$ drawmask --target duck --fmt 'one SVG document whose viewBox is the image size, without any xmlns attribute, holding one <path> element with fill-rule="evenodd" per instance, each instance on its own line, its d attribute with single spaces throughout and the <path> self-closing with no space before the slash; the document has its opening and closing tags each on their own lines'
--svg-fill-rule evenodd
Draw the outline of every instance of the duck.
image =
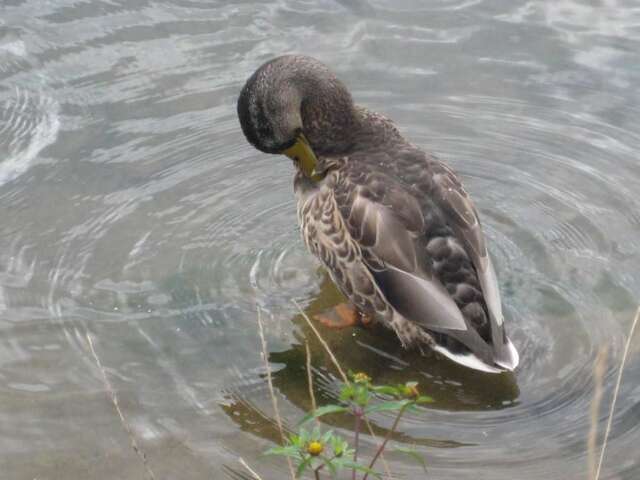
<svg viewBox="0 0 640 480">
<path fill-rule="evenodd" d="M 382 332 L 394 332 L 403 347 L 423 351 L 427 348 L 467 368 L 490 373 L 513 371 L 520 361 L 517 349 L 507 335 L 496 273 L 488 252 L 477 209 L 454 171 L 436 157 L 408 141 L 389 118 L 356 104 L 346 86 L 324 63 L 310 56 L 291 54 L 273 58 L 257 68 L 241 89 L 237 103 L 239 123 L 248 143 L 266 154 L 281 154 L 291 159 L 295 167 L 293 186 L 297 202 L 297 217 L 304 242 L 311 253 L 317 257 L 348 302 L 335 308 L 338 315 L 324 319 L 335 326 L 372 323 L 383 325 Z"/>
</svg>

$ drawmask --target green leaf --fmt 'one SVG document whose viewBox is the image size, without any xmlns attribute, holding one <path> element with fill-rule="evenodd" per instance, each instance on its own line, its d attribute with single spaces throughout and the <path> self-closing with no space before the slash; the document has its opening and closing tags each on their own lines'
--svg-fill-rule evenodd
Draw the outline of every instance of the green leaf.
<svg viewBox="0 0 640 480">
<path fill-rule="evenodd" d="M 318 408 L 314 411 L 306 415 L 298 424 L 302 425 L 316 418 L 318 418 L 324 415 L 334 413 L 342 413 L 348 411 L 348 408 L 338 405 L 334 405 L 326 405 Z"/>
<path fill-rule="evenodd" d="M 355 393 L 353 400 L 355 403 L 361 407 L 365 407 L 369 404 L 370 395 L 369 391 L 366 385 L 362 384 L 358 384 L 356 388 Z"/>
<path fill-rule="evenodd" d="M 297 469 L 295 475 L 298 479 L 311 464 L 313 460 L 314 457 L 310 456 L 308 456 L 300 463 Z"/>
<path fill-rule="evenodd" d="M 432 403 L 435 401 L 432 397 L 420 395 L 415 401 L 420 404 L 431 403 Z"/>
<path fill-rule="evenodd" d="M 325 444 L 330 443 L 330 442 L 333 437 L 333 430 L 327 430 L 322 436 L 320 440 L 321 440 L 321 442 Z"/>
<path fill-rule="evenodd" d="M 300 456 L 300 453 L 298 447 L 291 445 L 290 446 L 280 447 L 275 447 L 271 448 L 264 452 L 265 455 L 278 455 L 294 457 Z"/>
<path fill-rule="evenodd" d="M 426 462 L 424 458 L 420 453 L 415 450 L 415 446 L 410 448 L 408 447 L 396 446 L 398 447 L 394 447 L 394 451 L 404 453 L 410 456 L 414 459 L 418 461 L 418 462 L 423 468 L 426 474 L 427 471 Z"/>
<path fill-rule="evenodd" d="M 337 469 L 335 464 L 329 459 L 325 457 L 321 457 L 324 463 L 329 469 L 331 473 L 332 477 L 335 477 L 337 473 Z"/>
<path fill-rule="evenodd" d="M 310 436 L 309 432 L 305 429 L 300 427 L 299 431 L 299 435 L 296 440 L 295 445 L 299 446 L 300 448 L 304 448 L 304 447 L 308 442 L 310 440 Z"/>
<path fill-rule="evenodd" d="M 350 469 L 354 469 L 372 475 L 377 478 L 383 478 L 378 472 L 358 463 L 357 463 L 352 460 L 344 458 L 333 459 L 333 463 L 341 468 Z"/>
<path fill-rule="evenodd" d="M 350 400 L 354 397 L 356 389 L 354 385 L 350 384 L 348 385 L 344 385 L 341 390 L 339 395 L 339 399 L 346 402 Z"/>
<path fill-rule="evenodd" d="M 364 413 L 369 414 L 374 412 L 383 411 L 397 411 L 405 407 L 413 401 L 412 400 L 406 399 L 403 400 L 389 401 L 367 407 Z"/>
<path fill-rule="evenodd" d="M 382 385 L 384 386 L 374 386 L 370 389 L 376 393 L 394 396 L 400 396 L 400 392 L 398 388 L 392 386 L 386 385 Z"/>
<path fill-rule="evenodd" d="M 343 439 L 337 436 L 333 436 L 330 440 L 330 444 L 332 449 L 335 456 L 338 457 L 345 455 L 348 451 L 348 443 Z"/>
</svg>

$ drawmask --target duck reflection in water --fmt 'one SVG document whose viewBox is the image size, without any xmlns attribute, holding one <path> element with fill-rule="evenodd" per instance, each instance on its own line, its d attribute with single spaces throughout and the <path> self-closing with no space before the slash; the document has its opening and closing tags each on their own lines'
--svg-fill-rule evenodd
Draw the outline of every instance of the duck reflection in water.
<svg viewBox="0 0 640 480">
<path fill-rule="evenodd" d="M 397 384 L 417 380 L 421 392 L 433 397 L 436 402 L 419 408 L 424 410 L 467 411 L 495 410 L 507 408 L 516 404 L 520 392 L 513 372 L 499 374 L 484 373 L 466 368 L 430 352 L 407 351 L 394 339 L 375 331 L 378 327 L 330 329 L 314 323 L 345 371 L 366 372 L 376 384 Z M 319 406 L 336 402 L 342 381 L 328 354 L 302 315 L 298 312 L 291 320 L 296 327 L 295 336 L 299 341 L 285 351 L 269 352 L 274 386 L 278 396 L 284 397 L 303 414 L 312 410 L 307 378 L 305 341 L 309 344 L 311 368 L 316 399 Z M 279 443 L 279 434 L 268 403 L 258 405 L 251 400 L 256 394 L 242 391 L 241 387 L 227 395 L 228 404 L 222 406 L 232 420 L 244 430 Z M 304 308 L 304 313 L 309 319 L 345 301 L 328 276 L 324 275 L 318 295 Z M 461 446 L 464 439 L 416 438 L 400 431 L 395 434 L 394 439 L 401 442 L 435 447 L 450 448 Z M 340 414 L 323 416 L 321 421 L 328 426 L 351 430 L 354 426 L 351 418 Z M 380 422 L 374 417 L 369 420 L 377 436 L 385 435 L 390 425 L 386 417 Z M 289 428 L 295 428 L 295 421 L 286 418 Z M 280 409 L 288 409 L 282 403 Z"/>
</svg>

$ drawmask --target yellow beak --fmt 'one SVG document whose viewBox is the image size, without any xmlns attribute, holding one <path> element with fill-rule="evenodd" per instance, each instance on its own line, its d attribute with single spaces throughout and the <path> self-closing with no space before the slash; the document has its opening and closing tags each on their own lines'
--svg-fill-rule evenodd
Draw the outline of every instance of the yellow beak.
<svg viewBox="0 0 640 480">
<path fill-rule="evenodd" d="M 315 171 L 317 163 L 317 159 L 304 134 L 300 133 L 295 144 L 282 152 L 291 159 L 297 162 L 305 176 L 312 179 L 318 175 Z"/>
</svg>

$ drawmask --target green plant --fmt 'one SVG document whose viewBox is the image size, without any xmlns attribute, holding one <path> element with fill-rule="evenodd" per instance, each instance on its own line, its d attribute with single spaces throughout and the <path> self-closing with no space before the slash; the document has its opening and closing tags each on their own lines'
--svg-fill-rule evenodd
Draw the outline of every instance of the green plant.
<svg viewBox="0 0 640 480">
<path fill-rule="evenodd" d="M 312 471 L 316 480 L 320 480 L 322 472 L 327 472 L 332 478 L 336 478 L 339 471 L 347 469 L 352 470 L 352 479 L 356 480 L 358 472 L 362 474 L 361 479 L 365 480 L 371 475 L 377 478 L 382 478 L 374 469 L 376 462 L 387 447 L 389 439 L 393 436 L 404 413 L 414 408 L 418 405 L 432 402 L 432 398 L 419 394 L 417 381 L 393 386 L 389 385 L 377 386 L 372 384 L 369 376 L 361 372 L 354 374 L 350 372 L 349 376 L 351 380 L 343 385 L 339 397 L 341 404 L 331 404 L 322 406 L 309 413 L 301 420 L 298 433 L 289 436 L 286 445 L 268 450 L 267 454 L 291 457 L 297 465 L 296 477 L 300 477 L 305 471 Z M 369 414 L 381 411 L 393 411 L 397 413 L 391 428 L 387 432 L 370 461 L 364 464 L 358 462 L 359 440 L 362 426 Z M 309 431 L 305 426 L 313 420 L 317 420 L 324 415 L 337 413 L 351 415 L 354 419 L 354 436 L 353 447 L 345 440 L 331 430 L 322 433 L 319 425 Z M 406 453 L 418 460 L 424 466 L 424 460 L 414 449 L 399 448 L 395 451 Z M 381 401 L 373 401 L 381 396 L 387 397 Z"/>
</svg>

